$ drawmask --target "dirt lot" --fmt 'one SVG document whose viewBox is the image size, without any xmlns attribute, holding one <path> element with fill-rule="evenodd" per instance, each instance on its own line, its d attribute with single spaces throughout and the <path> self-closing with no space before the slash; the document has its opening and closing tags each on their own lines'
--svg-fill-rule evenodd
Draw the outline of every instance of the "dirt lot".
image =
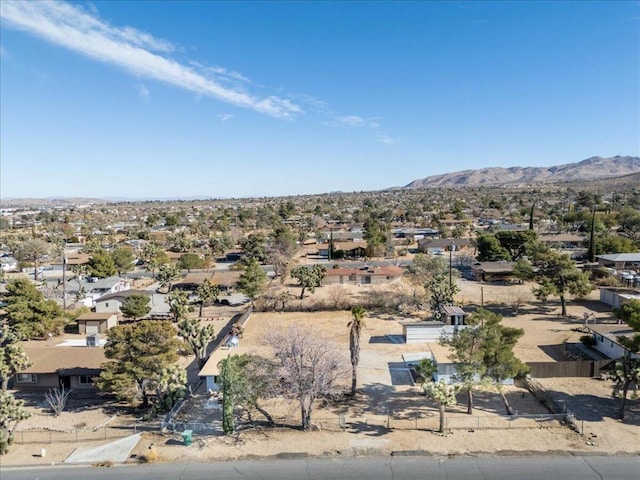
<svg viewBox="0 0 640 480">
<path fill-rule="evenodd" d="M 584 423 L 585 436 L 580 435 L 564 427 L 540 428 L 548 425 L 534 422 L 531 427 L 514 423 L 510 425 L 503 420 L 504 408 L 499 395 L 491 391 L 477 394 L 476 412 L 491 429 L 476 428 L 464 413 L 464 399 L 447 413 L 452 426 L 456 421 L 467 422 L 444 437 L 431 432 L 437 423 L 437 410 L 411 382 L 411 377 L 397 373 L 403 353 L 416 353 L 424 350 L 422 346 L 396 343 L 403 330 L 399 322 L 410 318 L 402 315 L 372 314 L 366 320 L 367 326 L 361 341 L 361 359 L 359 367 L 359 393 L 355 399 L 340 404 L 319 406 L 314 415 L 314 422 L 319 430 L 306 433 L 291 429 L 262 429 L 258 431 L 245 431 L 233 437 L 212 436 L 197 438 L 192 447 L 183 447 L 180 436 L 146 435 L 133 453 L 140 455 L 153 443 L 162 459 L 226 459 L 253 456 L 269 456 L 284 452 L 301 452 L 336 455 L 399 450 L 426 450 L 443 454 L 510 451 L 531 452 L 587 450 L 640 453 L 640 400 L 629 400 L 629 418 L 623 423 L 614 420 L 617 403 L 611 396 L 611 383 L 593 379 L 571 378 L 542 379 L 542 383 L 560 403 L 565 403 Z M 511 304 L 515 290 L 531 291 L 528 285 L 489 285 L 461 280 L 459 299 L 470 310 L 481 303 L 504 314 L 505 325 L 524 328 L 525 334 L 516 347 L 516 354 L 524 361 L 559 360 L 558 347 L 564 340 L 577 341 L 581 333 L 573 330 L 581 325 L 583 312 L 593 313 L 598 322 L 613 321 L 608 309 L 596 302 L 595 293 L 587 302 L 572 302 L 569 306 L 570 318 L 560 318 L 558 302 L 542 304 L 532 299 L 515 315 Z M 241 345 L 255 345 L 257 350 L 264 349 L 264 336 L 274 328 L 284 328 L 295 323 L 310 326 L 321 335 L 338 342 L 348 360 L 348 311 L 308 313 L 255 313 L 248 323 Z M 71 428 L 84 422 L 87 427 L 115 421 L 108 411 L 97 409 L 66 413 L 55 419 L 40 412 L 19 427 Z M 38 459 L 32 455 L 41 445 L 14 445 L 8 456 L 2 458 L 3 464 L 11 464 L 59 461 L 73 449 L 71 444 L 46 445 L 51 453 L 47 459 Z M 520 415 L 545 413 L 545 409 L 526 391 L 517 387 L 508 387 L 505 393 Z M 296 421 L 298 413 L 295 405 L 281 403 L 274 407 L 277 415 Z M 221 329 L 225 319 L 212 311 L 205 313 Z M 345 415 L 344 431 L 340 428 L 339 415 Z M 315 295 L 322 295 L 323 287 Z"/>
</svg>

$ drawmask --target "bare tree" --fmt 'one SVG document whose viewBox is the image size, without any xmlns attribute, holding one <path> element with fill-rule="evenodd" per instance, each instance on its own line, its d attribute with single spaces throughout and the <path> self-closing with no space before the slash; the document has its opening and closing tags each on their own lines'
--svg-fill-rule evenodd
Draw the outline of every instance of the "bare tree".
<svg viewBox="0 0 640 480">
<path fill-rule="evenodd" d="M 337 346 L 332 340 L 320 337 L 310 329 L 297 326 L 284 330 L 273 330 L 265 341 L 274 349 L 277 364 L 273 378 L 275 391 L 286 398 L 297 401 L 300 406 L 302 430 L 310 429 L 314 402 L 319 399 L 326 399 L 331 398 L 340 392 L 339 383 L 348 380 L 349 371 L 344 357 Z"/>
<path fill-rule="evenodd" d="M 66 391 L 63 385 L 59 388 L 50 389 L 45 395 L 45 399 L 47 403 L 56 417 L 60 415 L 64 410 L 68 398 L 72 390 Z"/>
<path fill-rule="evenodd" d="M 532 294 L 528 291 L 523 290 L 519 289 L 514 289 L 510 295 L 508 300 L 511 307 L 513 307 L 515 315 L 518 315 L 520 307 L 532 301 Z"/>
<path fill-rule="evenodd" d="M 19 244 L 15 252 L 15 258 L 22 262 L 31 262 L 34 266 L 34 280 L 38 282 L 38 276 L 39 262 L 49 253 L 49 244 L 43 240 L 39 239 L 31 239 Z"/>
</svg>

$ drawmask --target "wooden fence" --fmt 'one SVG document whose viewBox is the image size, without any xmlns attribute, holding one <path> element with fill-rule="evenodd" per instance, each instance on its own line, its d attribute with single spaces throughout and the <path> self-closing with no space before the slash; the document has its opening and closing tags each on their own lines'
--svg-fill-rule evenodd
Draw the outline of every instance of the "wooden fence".
<svg viewBox="0 0 640 480">
<path fill-rule="evenodd" d="M 613 361 L 609 359 L 603 360 L 584 360 L 548 362 L 526 362 L 530 369 L 530 376 L 536 378 L 567 377 L 598 377 L 600 374 L 600 369 L 606 366 Z"/>
</svg>

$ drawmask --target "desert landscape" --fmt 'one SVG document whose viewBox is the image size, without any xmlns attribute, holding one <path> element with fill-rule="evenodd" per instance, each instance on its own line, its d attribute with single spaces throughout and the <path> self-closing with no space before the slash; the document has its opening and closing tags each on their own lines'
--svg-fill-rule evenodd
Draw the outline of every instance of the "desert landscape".
<svg viewBox="0 0 640 480">
<path fill-rule="evenodd" d="M 506 417 L 503 402 L 497 391 L 490 389 L 475 393 L 476 407 L 473 417 L 466 415 L 465 399 L 460 395 L 457 406 L 447 409 L 448 427 L 446 434 L 437 434 L 437 406 L 425 397 L 408 372 L 400 367 L 403 354 L 424 351 L 421 345 L 400 343 L 403 322 L 412 316 L 380 313 L 368 315 L 361 345 L 357 396 L 335 404 L 319 403 L 313 417 L 313 432 L 303 432 L 294 428 L 300 413 L 295 403 L 279 400 L 265 404 L 281 426 L 240 430 L 231 436 L 194 434 L 194 443 L 188 447 L 182 445 L 181 432 L 145 432 L 137 448 L 132 453 L 134 459 L 142 456 L 152 443 L 162 461 L 190 458 L 223 460 L 275 456 L 284 452 L 314 455 L 353 455 L 418 450 L 447 455 L 480 453 L 596 451 L 610 454 L 638 452 L 637 433 L 640 416 L 638 401 L 630 401 L 628 418 L 624 423 L 615 420 L 617 401 L 611 397 L 612 381 L 588 378 L 556 378 L 539 380 L 543 386 L 577 415 L 578 432 L 545 417 L 547 410 L 523 385 L 505 386 L 503 391 L 520 418 Z M 482 294 L 486 306 L 504 312 L 504 325 L 526 329 L 516 347 L 515 354 L 525 361 L 558 361 L 559 349 L 541 347 L 579 341 L 583 313 L 593 314 L 597 322 L 614 322 L 612 317 L 594 297 L 570 304 L 570 318 L 558 316 L 559 306 L 553 303 L 542 304 L 534 299 L 520 307 L 517 316 L 510 303 L 515 290 L 530 291 L 529 285 L 489 285 L 459 279 L 459 300 L 469 311 L 478 305 Z M 87 409 L 78 406 L 54 418 L 41 403 L 28 405 L 32 417 L 21 423 L 16 435 L 17 443 L 2 460 L 4 464 L 60 462 L 78 446 L 72 442 L 39 441 L 33 435 L 44 435 L 42 428 L 57 431 L 101 431 L 109 426 L 109 434 L 119 426 L 133 426 L 138 419 L 131 415 L 125 415 L 111 404 Z M 294 324 L 310 327 L 317 335 L 339 344 L 348 360 L 348 324 L 352 315 L 348 311 L 320 312 L 254 313 L 246 326 L 240 345 L 261 354 L 268 350 L 264 340 L 271 330 L 287 328 Z M 181 422 L 219 421 L 219 411 L 207 411 L 208 417 L 202 418 L 203 410 L 193 406 L 210 400 L 202 385 L 187 402 L 178 417 Z M 210 320 L 220 330 L 228 318 L 217 317 Z M 45 459 L 34 456 L 42 447 L 49 451 Z M 314 295 L 321 296 L 328 290 L 320 287 Z M 182 361 L 187 366 L 193 358 L 184 357 Z"/>
</svg>

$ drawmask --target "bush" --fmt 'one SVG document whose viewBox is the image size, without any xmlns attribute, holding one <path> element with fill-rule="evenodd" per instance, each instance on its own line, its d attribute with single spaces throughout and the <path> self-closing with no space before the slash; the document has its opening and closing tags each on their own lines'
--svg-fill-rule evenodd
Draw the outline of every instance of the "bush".
<svg viewBox="0 0 640 480">
<path fill-rule="evenodd" d="M 588 347 L 594 347 L 596 344 L 596 339 L 591 335 L 584 335 L 580 337 L 580 340 L 582 344 Z"/>
<path fill-rule="evenodd" d="M 149 449 L 142 457 L 143 462 L 148 463 L 153 463 L 157 461 L 158 459 L 158 454 L 154 447 L 150 447 Z"/>
</svg>

